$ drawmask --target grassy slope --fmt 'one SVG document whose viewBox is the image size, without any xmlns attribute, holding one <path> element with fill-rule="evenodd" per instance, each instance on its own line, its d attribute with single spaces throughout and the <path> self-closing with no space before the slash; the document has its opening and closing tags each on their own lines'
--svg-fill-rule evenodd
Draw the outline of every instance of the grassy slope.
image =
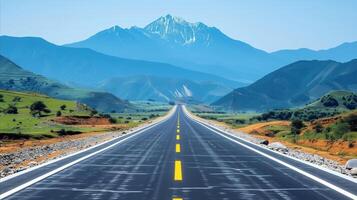
<svg viewBox="0 0 357 200">
<path fill-rule="evenodd" d="M 0 110 L 6 109 L 9 104 L 14 105 L 18 108 L 18 114 L 6 114 L 0 111 L 0 134 L 24 134 L 26 138 L 26 136 L 35 137 L 41 137 L 45 136 L 50 137 L 54 137 L 58 135 L 52 131 L 52 134 L 50 130 L 57 131 L 63 128 L 67 130 L 86 131 L 90 130 L 87 128 L 80 128 L 73 126 L 69 126 L 57 124 L 49 121 L 54 118 L 61 105 L 66 105 L 66 109 L 61 111 L 63 116 L 77 115 L 81 116 L 85 116 L 89 114 L 90 110 L 82 106 L 77 106 L 76 102 L 72 101 L 60 100 L 37 94 L 33 93 L 25 93 L 9 91 L 0 90 L 0 94 L 3 95 L 3 102 L 0 102 Z M 52 112 L 45 115 L 48 115 L 40 118 L 34 117 L 30 114 L 29 106 L 36 101 L 43 101 Z M 14 97 L 19 97 L 22 99 L 18 102 L 13 102 Z"/>
</svg>

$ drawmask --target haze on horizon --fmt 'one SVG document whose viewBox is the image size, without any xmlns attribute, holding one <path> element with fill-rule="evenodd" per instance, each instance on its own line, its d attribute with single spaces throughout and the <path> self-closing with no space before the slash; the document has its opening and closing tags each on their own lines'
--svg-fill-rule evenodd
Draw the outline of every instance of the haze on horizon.
<svg viewBox="0 0 357 200">
<path fill-rule="evenodd" d="M 218 1 L 206 1 L 200 0 L 193 2 L 186 0 L 176 0 L 168 2 L 163 0 L 145 1 L 131 1 L 127 0 L 121 1 L 107 0 L 103 2 L 97 0 L 88 2 L 83 0 L 73 1 L 61 1 L 57 0 L 51 1 L 40 0 L 36 1 L 0 0 L 0 34 L 15 36 L 38 36 L 57 44 L 64 44 L 82 40 L 106 28 L 116 25 L 126 28 L 133 26 L 142 27 L 163 15 L 169 14 L 180 17 L 190 22 L 202 22 L 210 26 L 215 26 L 232 38 L 246 42 L 257 48 L 269 51 L 300 48 L 323 49 L 333 47 L 345 42 L 357 41 L 357 15 L 355 11 L 357 7 L 357 1 L 349 0 L 343 2 L 335 0 L 326 1 L 322 0 L 310 1 L 306 0 L 296 1 L 271 0 L 262 2 L 258 0 L 249 1 L 227 1 L 223 4 Z"/>
</svg>

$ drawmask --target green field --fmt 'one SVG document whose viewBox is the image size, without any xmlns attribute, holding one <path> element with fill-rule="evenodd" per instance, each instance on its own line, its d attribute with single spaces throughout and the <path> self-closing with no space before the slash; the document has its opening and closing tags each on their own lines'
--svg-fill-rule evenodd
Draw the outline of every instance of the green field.
<svg viewBox="0 0 357 200">
<path fill-rule="evenodd" d="M 163 115 L 167 113 L 172 107 L 172 106 L 167 103 L 163 102 L 145 101 L 134 101 L 130 103 L 137 109 L 135 110 L 130 112 L 120 113 L 110 113 L 113 117 L 117 118 L 118 122 L 119 123 L 127 123 L 131 120 L 131 123 L 138 123 L 158 117 Z"/>
<path fill-rule="evenodd" d="M 88 116 L 91 112 L 90 108 L 72 101 L 54 99 L 43 95 L 32 93 L 24 93 L 0 90 L 0 107 L 0 135 L 5 136 L 19 138 L 26 138 L 31 137 L 35 138 L 48 137 L 53 137 L 58 136 L 56 132 L 62 129 L 83 132 L 89 131 L 89 128 L 80 128 L 72 126 L 57 124 L 51 121 L 56 115 L 57 111 L 61 112 L 62 116 Z M 30 105 L 37 101 L 41 101 L 46 105 L 50 112 L 48 113 L 44 113 L 42 117 L 33 116 L 30 112 Z M 17 114 L 7 114 L 5 111 L 10 105 L 17 107 Z M 64 105 L 65 109 L 59 108 Z"/>
</svg>

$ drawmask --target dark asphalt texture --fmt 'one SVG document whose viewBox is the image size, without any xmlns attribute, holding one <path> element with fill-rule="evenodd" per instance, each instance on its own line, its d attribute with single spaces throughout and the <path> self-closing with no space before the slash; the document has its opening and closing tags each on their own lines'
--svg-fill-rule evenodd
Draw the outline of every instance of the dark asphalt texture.
<svg viewBox="0 0 357 200">
<path fill-rule="evenodd" d="M 169 200 L 175 198 L 180 198 L 184 200 L 255 199 L 293 199 L 314 200 L 321 199 L 340 200 L 349 198 L 295 171 L 221 136 L 185 115 L 179 105 L 175 114 L 163 123 L 148 129 L 137 135 L 111 148 L 80 162 L 26 188 L 7 198 L 24 200 L 33 199 L 123 199 L 127 200 L 156 199 Z M 262 151 L 334 184 L 356 195 L 357 191 L 357 184 L 323 171 L 263 149 L 258 148 Z M 76 156 L 31 172 L 0 183 L 0 193 L 4 192 L 66 163 L 75 160 L 89 152 Z M 181 160 L 183 181 L 174 181 L 175 165 L 175 160 Z M 180 140 L 176 140 L 178 116 L 180 123 Z M 181 153 L 175 153 L 175 146 L 178 142 L 181 146 Z"/>
</svg>

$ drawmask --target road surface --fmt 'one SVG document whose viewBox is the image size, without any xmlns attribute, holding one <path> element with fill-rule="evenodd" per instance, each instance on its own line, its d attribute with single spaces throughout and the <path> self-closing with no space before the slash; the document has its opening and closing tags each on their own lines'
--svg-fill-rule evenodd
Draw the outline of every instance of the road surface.
<svg viewBox="0 0 357 200">
<path fill-rule="evenodd" d="M 165 121 L 132 135 L 117 139 L 90 150 L 0 182 L 0 197 L 7 199 L 19 199 L 23 200 L 34 199 L 114 199 L 137 200 L 143 199 L 184 200 L 255 199 L 300 199 L 309 200 L 326 199 L 335 200 L 355 198 L 357 193 L 357 183 L 344 178 L 254 145 L 199 123 L 186 114 L 182 106 L 178 106 L 175 112 Z"/>
</svg>

